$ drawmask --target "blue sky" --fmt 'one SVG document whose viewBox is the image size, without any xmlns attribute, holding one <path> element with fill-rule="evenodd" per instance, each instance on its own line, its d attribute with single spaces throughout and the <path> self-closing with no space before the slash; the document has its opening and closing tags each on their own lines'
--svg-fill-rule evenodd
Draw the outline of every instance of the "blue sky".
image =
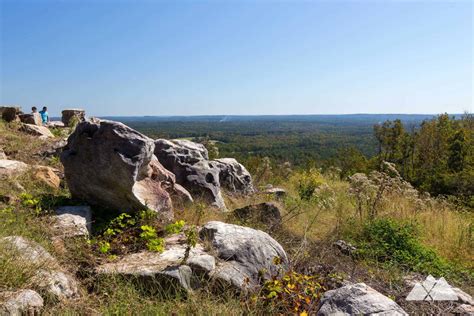
<svg viewBox="0 0 474 316">
<path fill-rule="evenodd" d="M 328 114 L 351 113 L 458 113 L 473 110 L 473 5 L 471 1 L 290 1 L 276 2 L 259 0 L 231 1 L 77 1 L 43 1 L 1 0 L 1 79 L 0 104 L 20 104 L 27 109 L 33 105 L 48 106 L 53 116 L 68 107 L 83 107 L 91 115 L 196 115 L 219 114 Z"/>
</svg>

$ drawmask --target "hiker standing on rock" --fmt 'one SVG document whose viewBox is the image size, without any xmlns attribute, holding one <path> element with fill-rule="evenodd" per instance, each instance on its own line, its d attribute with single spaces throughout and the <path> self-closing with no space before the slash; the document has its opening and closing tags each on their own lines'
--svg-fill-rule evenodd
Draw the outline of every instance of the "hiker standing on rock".
<svg viewBox="0 0 474 316">
<path fill-rule="evenodd" d="M 49 121 L 49 115 L 47 111 L 47 107 L 43 107 L 42 111 L 39 112 L 41 116 L 43 125 L 46 125 Z"/>
<path fill-rule="evenodd" d="M 36 107 L 34 105 L 31 109 L 32 112 L 31 113 L 33 114 L 38 112 Z"/>
</svg>

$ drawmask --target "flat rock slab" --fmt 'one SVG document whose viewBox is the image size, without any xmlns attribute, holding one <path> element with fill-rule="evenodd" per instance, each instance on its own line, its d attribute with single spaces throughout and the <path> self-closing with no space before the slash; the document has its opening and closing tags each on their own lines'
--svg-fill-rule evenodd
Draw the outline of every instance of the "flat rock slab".
<svg viewBox="0 0 474 316">
<path fill-rule="evenodd" d="M 20 161 L 4 159 L 0 159 L 0 176 L 10 176 L 22 173 L 28 169 L 28 165 Z"/>
<path fill-rule="evenodd" d="M 399 305 L 389 298 L 385 296 L 363 283 L 356 283 L 358 284 L 349 285 L 333 290 L 325 292 L 322 297 L 317 315 L 386 315 L 408 315 Z"/>
<path fill-rule="evenodd" d="M 22 131 L 31 135 L 38 136 L 41 138 L 54 138 L 54 136 L 48 128 L 44 126 L 39 126 L 31 124 L 22 124 L 21 129 L 20 127 L 21 131 Z"/>
<path fill-rule="evenodd" d="M 35 315 L 39 314 L 44 304 L 43 298 L 36 292 L 32 290 L 22 290 L 14 292 L 6 292 L 0 293 L 0 315 L 20 316 L 23 315 Z"/>
</svg>

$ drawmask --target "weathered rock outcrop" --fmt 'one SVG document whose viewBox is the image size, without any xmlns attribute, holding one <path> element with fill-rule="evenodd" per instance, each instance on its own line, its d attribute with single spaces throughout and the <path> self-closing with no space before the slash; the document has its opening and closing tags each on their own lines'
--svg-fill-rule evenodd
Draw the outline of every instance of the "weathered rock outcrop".
<svg viewBox="0 0 474 316">
<path fill-rule="evenodd" d="M 36 292 L 32 290 L 20 290 L 15 292 L 6 292 L 0 293 L 0 315 L 18 316 L 23 315 L 35 315 L 39 314 L 44 305 L 44 301 L 42 297 Z"/>
<path fill-rule="evenodd" d="M 265 278 L 278 274 L 279 269 L 285 269 L 288 263 L 286 254 L 281 246 L 277 242 L 264 232 L 245 227 L 217 222 L 209 222 L 200 231 L 201 241 L 197 243 L 196 247 L 191 248 L 186 258 L 187 245 L 185 236 L 181 234 L 173 235 L 165 239 L 165 251 L 161 253 L 142 252 L 127 255 L 115 262 L 103 264 L 95 270 L 101 276 L 117 275 L 138 280 L 143 284 L 169 292 L 186 292 L 209 283 L 213 288 L 230 287 L 239 291 L 248 291 L 257 288 L 261 277 Z M 281 258 L 282 264 L 278 267 L 274 263 L 275 256 Z M 206 248 L 204 244 L 210 244 L 212 249 Z M 266 271 L 265 275 L 261 275 L 262 271 Z"/>
<path fill-rule="evenodd" d="M 271 227 L 281 224 L 281 213 L 277 205 L 273 203 L 259 203 L 261 204 L 248 205 L 244 207 L 234 210 L 234 215 L 239 219 L 244 222 L 249 221 L 253 221 L 263 223 Z"/>
<path fill-rule="evenodd" d="M 20 263 L 29 265 L 36 272 L 31 281 L 35 288 L 37 288 L 51 296 L 59 300 L 74 298 L 79 296 L 78 284 L 74 277 L 62 270 L 56 259 L 49 254 L 43 247 L 36 243 L 19 236 L 8 236 L 0 239 L 0 244 L 5 248 L 6 252 L 13 256 L 16 260 L 20 260 Z"/>
<path fill-rule="evenodd" d="M 215 221 L 212 221 L 204 225 L 200 232 L 201 239 L 210 242 L 221 262 L 211 274 L 211 278 L 225 286 L 232 286 L 241 290 L 249 290 L 258 285 L 259 276 L 267 278 L 278 274 L 280 269 L 286 269 L 288 262 L 287 256 L 282 246 L 265 232 L 246 227 Z M 274 257 L 280 258 L 281 262 L 280 267 L 274 264 Z"/>
<path fill-rule="evenodd" d="M 359 283 L 357 284 L 349 285 L 333 290 L 328 291 L 323 294 L 317 315 L 392 315 L 408 315 L 399 305 L 389 298 L 385 296 L 363 283 Z"/>
<path fill-rule="evenodd" d="M 64 126 L 69 126 L 72 121 L 74 121 L 77 123 L 85 121 L 85 110 L 79 109 L 66 109 L 62 111 L 62 119 L 61 119 Z"/>
<path fill-rule="evenodd" d="M 42 138 L 53 138 L 54 136 L 48 128 L 44 126 L 41 126 L 29 124 L 22 124 L 21 128 L 20 128 L 22 131 L 31 135 L 38 136 Z"/>
<path fill-rule="evenodd" d="M 173 215 L 170 195 L 167 191 L 174 191 L 174 176 L 163 168 L 157 159 L 153 159 L 154 141 L 121 123 L 105 120 L 97 121 L 84 121 L 78 125 L 73 134 L 69 137 L 67 146 L 61 154 L 61 161 L 64 166 L 66 181 L 73 197 L 86 201 L 92 205 L 98 205 L 106 208 L 124 211 L 135 211 L 147 208 L 154 210 L 160 213 L 164 219 L 171 219 Z"/>
<path fill-rule="evenodd" d="M 21 113 L 21 108 L 17 106 L 3 106 L 5 107 L 0 107 L 0 111 L 2 116 L 2 119 L 6 121 L 6 122 L 19 121 L 19 116 L 22 112 Z"/>
<path fill-rule="evenodd" d="M 234 159 L 227 158 L 210 161 L 208 159 L 208 153 L 204 145 L 185 140 L 171 140 L 159 139 L 155 141 L 155 154 L 162 165 L 176 176 L 176 182 L 180 184 L 190 192 L 195 197 L 203 198 L 208 201 L 213 205 L 221 209 L 226 209 L 221 191 L 221 187 L 227 190 L 231 193 L 240 194 L 248 194 L 254 191 L 250 175 L 246 169 Z"/>
<path fill-rule="evenodd" d="M 26 124 L 30 124 L 40 126 L 42 125 L 42 119 L 40 114 L 38 113 L 31 113 L 29 114 L 20 114 L 19 117 L 21 122 Z"/>
</svg>

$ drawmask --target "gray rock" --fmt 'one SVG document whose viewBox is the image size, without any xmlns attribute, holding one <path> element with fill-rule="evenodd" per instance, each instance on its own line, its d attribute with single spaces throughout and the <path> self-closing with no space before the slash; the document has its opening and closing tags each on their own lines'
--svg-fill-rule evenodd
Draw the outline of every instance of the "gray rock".
<svg viewBox="0 0 474 316">
<path fill-rule="evenodd" d="M 195 197 L 199 197 L 208 201 L 211 205 L 224 210 L 226 209 L 221 191 L 221 187 L 234 194 L 249 194 L 254 192 L 251 177 L 247 170 L 234 159 L 226 158 L 209 161 L 207 149 L 201 144 L 185 140 L 169 140 L 159 139 L 155 141 L 155 154 L 162 165 L 176 176 L 176 181 L 191 193 Z"/>
<path fill-rule="evenodd" d="M 77 122 L 75 123 L 84 122 L 85 120 L 85 110 L 79 109 L 66 109 L 62 111 L 62 118 L 61 120 L 64 125 L 65 126 L 69 126 L 74 117 L 75 119 L 73 120 Z"/>
<path fill-rule="evenodd" d="M 222 158 L 211 161 L 211 164 L 215 165 L 219 170 L 219 180 L 220 186 L 228 191 L 227 192 L 247 195 L 248 194 L 254 193 L 255 190 L 252 183 L 252 179 L 250 174 L 247 170 L 243 165 L 239 163 L 233 158 Z"/>
<path fill-rule="evenodd" d="M 349 243 L 343 240 L 339 240 L 333 243 L 334 248 L 335 247 L 338 248 L 341 252 L 342 253 L 346 255 L 352 255 L 357 249 Z"/>
<path fill-rule="evenodd" d="M 35 125 L 40 126 L 42 125 L 42 119 L 40 114 L 38 113 L 31 113 L 29 114 L 20 114 L 19 117 L 21 122 L 23 123 Z"/>
<path fill-rule="evenodd" d="M 54 224 L 53 226 L 58 233 L 62 236 L 65 237 L 88 236 L 91 231 L 92 214 L 90 206 L 63 206 L 56 209 L 56 214 L 53 218 Z"/>
<path fill-rule="evenodd" d="M 250 205 L 237 209 L 233 210 L 236 217 L 243 221 L 255 221 L 266 224 L 271 227 L 281 224 L 281 214 L 278 206 L 273 203 L 262 203 L 258 204 Z"/>
<path fill-rule="evenodd" d="M 0 111 L 2 116 L 2 119 L 7 122 L 18 121 L 19 121 L 19 114 L 21 114 L 21 108 L 17 106 L 2 106 L 4 107 L 0 107 Z"/>
<path fill-rule="evenodd" d="M 96 268 L 96 272 L 101 276 L 115 275 L 138 280 L 142 283 L 161 288 L 161 290 L 175 292 L 184 292 L 192 290 L 192 283 L 193 273 L 197 275 L 208 269 L 213 269 L 213 263 L 215 266 L 215 259 L 211 256 L 207 255 L 200 244 L 190 250 L 189 256 L 186 262 L 184 262 L 186 247 L 184 235 L 180 234 L 169 237 L 165 239 L 166 250 L 161 253 L 144 251 L 127 255 L 114 262 L 104 264 Z"/>
<path fill-rule="evenodd" d="M 34 315 L 39 314 L 44 304 L 42 297 L 36 292 L 32 290 L 21 290 L 14 292 L 6 292 L 0 293 L 0 315 L 18 316 L 25 315 Z"/>
<path fill-rule="evenodd" d="M 10 176 L 19 174 L 27 170 L 28 169 L 28 165 L 20 161 L 3 159 L 0 159 L 0 176 Z"/>
<path fill-rule="evenodd" d="M 213 274 L 213 278 L 221 280 L 237 287 L 241 290 L 245 291 L 257 285 L 260 277 L 267 278 L 278 275 L 281 271 L 286 269 L 288 264 L 287 256 L 282 246 L 265 232 L 246 227 L 239 226 L 216 221 L 212 221 L 204 225 L 200 232 L 200 238 L 211 243 L 213 248 L 216 252 L 218 258 L 227 264 L 218 265 L 217 272 Z M 277 257 L 281 259 L 281 265 L 275 265 L 274 260 Z M 246 279 L 246 285 L 241 281 Z"/>
<path fill-rule="evenodd" d="M 61 269 L 57 260 L 48 253 L 43 247 L 36 243 L 19 236 L 8 236 L 0 239 L 0 243 L 6 247 L 5 249 L 13 252 L 11 255 L 30 265 L 32 269 L 38 269 L 31 281 L 34 286 L 40 289 L 55 299 L 61 300 L 78 297 L 79 296 L 78 283 L 72 276 Z"/>
<path fill-rule="evenodd" d="M 62 301 L 76 298 L 80 297 L 78 283 L 73 276 L 65 272 L 57 270 L 46 270 L 40 269 L 37 273 L 33 278 L 34 285 L 49 296 L 57 300 Z"/>
<path fill-rule="evenodd" d="M 57 128 L 61 128 L 65 127 L 65 124 L 63 122 L 59 121 L 51 121 L 47 123 L 47 126 L 50 127 Z"/>
<path fill-rule="evenodd" d="M 106 208 L 129 212 L 141 210 L 148 208 L 158 212 L 163 218 L 168 220 L 173 217 L 172 206 L 170 195 L 165 188 L 173 189 L 174 179 L 161 165 L 157 159 L 153 160 L 154 141 L 119 122 L 94 120 L 80 123 L 68 140 L 68 145 L 61 155 L 61 161 L 64 165 L 66 181 L 73 197 L 83 200 L 92 205 L 96 205 Z"/>
<path fill-rule="evenodd" d="M 21 129 L 20 127 L 21 131 L 22 131 L 31 135 L 38 136 L 41 138 L 54 138 L 54 136 L 48 128 L 44 126 L 41 126 L 29 124 L 22 124 Z"/>
<path fill-rule="evenodd" d="M 458 297 L 458 301 L 464 304 L 468 304 L 474 306 L 474 300 L 472 297 L 472 296 L 458 288 L 453 287 L 452 290 L 455 292 Z"/>
<path fill-rule="evenodd" d="M 322 297 L 319 305 L 319 309 L 317 315 L 352 315 L 356 314 L 371 315 L 408 315 L 397 303 L 363 283 L 356 283 L 358 284 L 349 285 L 333 290 L 325 292 Z"/>
<path fill-rule="evenodd" d="M 279 198 L 283 197 L 287 194 L 286 190 L 281 188 L 275 187 L 269 187 L 264 190 L 263 193 L 268 194 L 274 195 Z"/>
<path fill-rule="evenodd" d="M 458 306 L 453 310 L 454 313 L 462 315 L 470 315 L 470 316 L 474 315 L 474 306 L 469 304 L 462 304 Z"/>
</svg>

